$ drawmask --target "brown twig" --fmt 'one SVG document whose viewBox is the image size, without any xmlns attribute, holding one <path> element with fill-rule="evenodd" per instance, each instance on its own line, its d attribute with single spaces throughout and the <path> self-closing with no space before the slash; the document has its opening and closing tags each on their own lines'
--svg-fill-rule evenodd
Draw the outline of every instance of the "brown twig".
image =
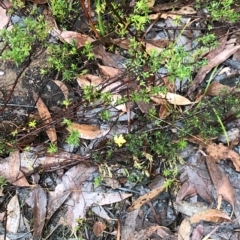
<svg viewBox="0 0 240 240">
<path fill-rule="evenodd" d="M 101 37 L 97 30 L 96 29 L 92 21 L 89 13 L 85 5 L 85 4 L 84 0 L 80 0 L 81 5 L 84 11 L 86 18 L 87 16 L 88 22 L 90 26 L 94 32 L 97 38 L 100 38 Z"/>
</svg>

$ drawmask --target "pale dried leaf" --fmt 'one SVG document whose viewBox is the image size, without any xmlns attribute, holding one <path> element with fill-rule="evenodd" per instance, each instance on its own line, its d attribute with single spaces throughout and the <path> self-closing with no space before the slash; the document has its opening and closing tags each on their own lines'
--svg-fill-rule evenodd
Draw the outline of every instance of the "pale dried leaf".
<svg viewBox="0 0 240 240">
<path fill-rule="evenodd" d="M 46 215 L 47 200 L 47 196 L 44 190 L 39 186 L 35 187 L 37 188 L 34 188 L 32 193 L 34 201 L 33 215 L 34 223 L 34 228 L 33 237 L 37 238 L 41 238 L 42 231 L 45 223 Z"/>
<path fill-rule="evenodd" d="M 64 174 L 62 178 L 62 182 L 56 186 L 55 191 L 51 194 L 50 199 L 48 204 L 47 219 L 48 220 L 50 219 L 53 214 L 65 201 L 72 192 L 73 190 L 77 190 L 82 189 L 83 182 L 87 180 L 91 175 L 92 173 L 96 171 L 96 167 L 89 167 L 83 164 L 78 164 L 70 169 Z"/>
<path fill-rule="evenodd" d="M 208 210 L 198 213 L 194 214 L 190 219 L 191 224 L 197 223 L 201 221 L 204 221 L 218 223 L 227 222 L 231 222 L 231 218 L 225 213 L 219 210 L 215 209 L 208 209 Z"/>
<path fill-rule="evenodd" d="M 103 130 L 98 127 L 99 126 L 92 125 L 80 124 L 76 123 L 72 123 L 71 126 L 67 127 L 67 130 L 70 132 L 74 130 L 76 130 L 78 131 L 80 135 L 79 137 L 85 139 L 91 140 L 103 137 L 104 136 L 109 132 L 110 128 L 105 129 Z"/>
<path fill-rule="evenodd" d="M 93 226 L 93 231 L 94 235 L 98 237 L 98 236 L 102 234 L 102 233 L 106 228 L 106 224 L 100 221 L 96 222 L 95 222 Z"/>
<path fill-rule="evenodd" d="M 198 224 L 194 230 L 192 234 L 192 239 L 190 240 L 202 240 L 203 238 L 204 233 L 204 229 L 202 224 Z"/>
<path fill-rule="evenodd" d="M 65 163 L 69 162 L 78 161 L 84 161 L 85 159 L 79 155 L 70 153 L 63 151 L 59 150 L 58 153 L 53 154 L 48 156 L 44 154 L 43 156 L 39 156 L 39 152 L 42 151 L 46 151 L 46 149 L 39 146 L 35 148 L 31 147 L 29 152 L 27 151 L 22 152 L 20 155 L 21 166 L 21 170 L 25 173 L 27 173 L 31 171 L 35 168 L 39 167 L 40 163 L 42 167 L 53 166 L 55 165 L 58 166 Z"/>
<path fill-rule="evenodd" d="M 178 232 L 178 240 L 190 240 L 191 230 L 191 225 L 189 219 L 190 218 L 186 218 L 181 222 Z"/>
<path fill-rule="evenodd" d="M 80 218 L 84 218 L 87 210 L 93 205 L 106 205 L 121 201 L 131 196 L 132 194 L 109 193 L 93 192 L 83 191 L 83 188 L 81 193 L 81 191 L 76 191 L 71 194 L 71 198 L 67 201 L 66 205 L 68 206 L 67 216 L 67 220 L 69 227 L 73 230 L 75 229 L 77 222 L 76 224 L 76 219 Z"/>
<path fill-rule="evenodd" d="M 186 15 L 191 14 L 189 15 L 196 14 L 196 12 L 193 8 L 188 6 L 185 6 L 183 7 L 177 11 L 174 11 L 174 13 L 177 13 L 182 15 Z"/>
<path fill-rule="evenodd" d="M 165 186 L 161 186 L 161 187 L 156 188 L 140 197 L 135 201 L 133 203 L 128 209 L 127 211 L 130 212 L 141 207 L 144 204 L 151 200 L 164 191 L 166 190 Z"/>
<path fill-rule="evenodd" d="M 101 84 L 102 82 L 103 84 L 103 79 L 100 77 L 94 75 L 88 74 L 84 75 L 80 75 L 77 79 L 77 81 L 80 87 L 83 88 L 86 86 L 97 86 Z"/>
<path fill-rule="evenodd" d="M 86 41 L 91 42 L 92 42 L 95 40 L 93 39 L 87 35 L 86 35 L 79 33 L 71 31 L 62 31 L 60 35 L 62 40 L 63 39 L 66 42 L 70 44 L 73 44 L 75 41 L 77 45 L 77 48 L 83 47 L 86 42 Z"/>
<path fill-rule="evenodd" d="M 192 102 L 188 99 L 180 95 L 173 93 L 168 93 L 166 94 L 159 94 L 152 97 L 150 98 L 154 101 L 159 104 L 162 104 L 163 101 L 161 100 L 166 99 L 170 104 L 177 105 L 185 105 L 194 104 L 194 102 Z"/>
<path fill-rule="evenodd" d="M 70 98 L 69 97 L 69 91 L 66 85 L 61 81 L 57 80 L 53 80 L 53 81 L 62 91 L 65 98 L 66 99 Z"/>
<path fill-rule="evenodd" d="M 150 8 L 154 6 L 155 2 L 155 0 L 147 0 L 146 3 L 148 6 L 149 8 L 150 6 Z"/>
<path fill-rule="evenodd" d="M 46 106 L 43 101 L 38 95 L 37 93 L 33 91 L 33 96 L 35 103 L 36 101 L 36 106 L 38 110 L 39 114 L 41 118 L 44 122 L 46 124 L 48 124 L 52 122 L 52 119 L 47 107 Z M 51 142 L 56 142 L 57 140 L 57 136 L 56 131 L 54 127 L 49 127 L 46 131 L 47 134 Z"/>
<path fill-rule="evenodd" d="M 107 220 L 110 224 L 113 219 L 108 216 L 108 214 L 103 207 L 99 205 L 100 206 L 93 206 L 91 207 L 91 211 L 95 213 L 97 215 L 103 219 Z"/>
<path fill-rule="evenodd" d="M 112 100 L 112 104 L 114 107 L 115 108 L 120 111 L 125 112 L 127 112 L 127 108 L 125 103 L 115 106 L 114 105 L 116 104 L 117 100 L 119 100 L 123 97 L 119 94 L 113 94 L 112 96 L 113 102 Z"/>
<path fill-rule="evenodd" d="M 0 169 L 0 175 L 4 177 L 8 182 L 16 186 L 22 187 L 26 186 L 30 186 L 24 175 L 20 170 L 20 160 L 19 151 L 17 150 L 13 152 L 12 152 L 9 157 L 2 161 L 1 160 Z"/>
<path fill-rule="evenodd" d="M 217 145 L 217 144 L 212 143 L 212 144 L 207 145 L 206 151 L 208 154 L 209 155 L 213 157 L 213 160 L 214 158 L 216 162 L 220 162 L 222 160 L 230 159 L 233 163 L 236 169 L 236 171 L 240 171 L 240 158 L 239 154 L 238 154 L 234 151 L 225 146 L 221 143 Z"/>
<path fill-rule="evenodd" d="M 7 16 L 7 9 L 4 9 L 4 8 L 0 6 L 0 30 L 4 28 L 8 23 L 10 19 L 10 16 Z"/>
<path fill-rule="evenodd" d="M 224 173 L 219 165 L 215 163 L 217 161 L 211 156 L 206 156 L 206 161 L 207 165 L 212 181 L 217 192 L 220 195 L 227 201 L 232 205 L 233 209 L 234 209 L 235 205 L 235 201 L 234 190 L 230 183 L 228 178 Z"/>
<path fill-rule="evenodd" d="M 208 206 L 206 204 L 199 202 L 194 202 L 180 201 L 176 201 L 174 204 L 174 208 L 179 212 L 183 213 L 184 215 L 191 216 L 197 213 L 204 211 L 208 209 Z"/>
<path fill-rule="evenodd" d="M 216 81 L 212 83 L 211 83 L 206 92 L 206 95 L 209 96 L 214 96 L 225 95 L 229 94 L 229 93 L 233 88 L 230 87 L 226 85 L 224 85 Z"/>
<path fill-rule="evenodd" d="M 154 51 L 159 54 L 164 50 L 164 48 L 160 48 L 153 45 L 149 43 L 146 43 L 146 52 L 149 54 Z"/>
<path fill-rule="evenodd" d="M 137 223 L 136 219 L 137 219 L 139 211 L 139 209 L 137 209 L 131 212 L 127 213 L 126 212 L 126 217 L 123 227 L 122 225 L 121 234 L 121 239 L 124 240 L 134 239 L 134 234 Z"/>
<path fill-rule="evenodd" d="M 19 227 L 20 219 L 20 208 L 18 198 L 16 194 L 10 201 L 8 204 L 7 209 L 7 215 L 8 213 L 7 219 L 6 228 L 8 232 L 17 233 Z"/>
<path fill-rule="evenodd" d="M 112 78 L 122 73 L 122 71 L 116 68 L 111 67 L 98 64 L 99 67 L 102 73 L 107 77 Z"/>
<path fill-rule="evenodd" d="M 10 240 L 7 236 L 3 235 L 0 235 L 0 240 Z"/>
</svg>

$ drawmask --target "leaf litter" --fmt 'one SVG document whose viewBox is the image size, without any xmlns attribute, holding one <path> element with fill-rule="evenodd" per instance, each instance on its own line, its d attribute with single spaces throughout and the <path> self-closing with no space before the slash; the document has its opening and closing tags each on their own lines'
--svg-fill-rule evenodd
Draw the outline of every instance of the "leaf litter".
<svg viewBox="0 0 240 240">
<path fill-rule="evenodd" d="M 148 221 L 150 226 L 143 228 L 138 225 L 137 220 L 140 216 L 145 223 L 143 213 L 146 209 L 146 205 L 155 206 L 157 201 L 167 194 L 165 185 L 158 186 L 134 200 L 133 194 L 120 191 L 121 185 L 117 184 L 116 188 L 109 185 L 112 190 L 104 192 L 101 188 L 95 188 L 92 182 L 100 163 L 95 165 L 87 161 L 88 157 L 62 151 L 57 154 L 41 156 L 40 148 L 31 147 L 29 151 L 15 151 L 6 159 L 1 159 L 0 174 L 11 184 L 20 187 L 31 187 L 33 218 L 33 238 L 41 238 L 44 226 L 49 223 L 59 209 L 66 209 L 66 223 L 74 234 L 78 226 L 78 220 L 86 218 L 89 208 L 101 218 L 94 222 L 92 230 L 96 237 L 100 237 L 107 227 L 103 220 L 116 223 L 118 228 L 118 240 L 120 235 L 119 227 L 122 228 L 122 239 L 146 239 L 155 234 L 162 239 L 201 239 L 205 236 L 204 240 L 208 235 L 203 233 L 209 232 L 213 235 L 217 228 L 210 231 L 210 226 L 205 222 L 223 223 L 232 223 L 232 219 L 226 211 L 211 208 L 212 203 L 217 201 L 217 194 L 231 204 L 236 217 L 240 216 L 240 205 L 236 194 L 238 189 L 232 187 L 232 180 L 227 175 L 221 165 L 221 160 L 230 160 L 237 171 L 239 171 L 239 154 L 234 150 L 220 143 L 204 143 L 195 139 L 195 144 L 207 151 L 206 159 L 200 164 L 195 164 L 189 160 L 182 173 L 173 204 L 165 205 L 167 211 L 176 211 L 183 214 L 179 229 L 174 230 L 179 236 L 175 235 L 165 226 L 154 225 L 153 221 Z M 207 65 L 200 68 L 196 75 L 192 85 L 185 96 L 176 91 L 177 87 L 164 77 L 164 83 L 168 88 L 168 92 L 164 94 L 159 94 L 152 96 L 153 102 L 149 103 L 137 102 L 138 106 L 143 113 L 147 113 L 149 109 L 155 109 L 155 105 L 160 105 L 159 115 L 161 120 L 167 117 L 176 106 L 190 108 L 199 101 L 188 100 L 189 95 L 193 99 L 193 93 L 203 81 L 206 75 L 215 67 L 222 63 L 239 50 L 239 45 L 235 45 L 236 40 L 228 41 L 227 34 L 220 42 L 216 49 L 210 50 L 206 57 L 209 61 Z M 120 80 L 116 78 L 124 73 L 124 65 L 126 58 L 117 53 L 111 53 L 101 44 L 94 47 L 93 52 L 96 58 L 102 61 L 97 65 L 101 73 L 97 75 L 90 74 L 80 75 L 76 81 L 82 90 L 85 86 L 92 86 L 104 93 L 110 91 L 113 99 L 112 106 L 123 96 L 128 97 L 131 92 L 128 88 L 124 89 L 119 88 L 130 80 L 129 76 Z M 155 20 L 164 19 L 173 27 L 173 22 L 169 19 L 177 19 L 179 14 L 189 18 L 197 12 L 192 6 L 185 6 L 181 3 L 162 4 L 156 5 L 155 1 L 148 1 L 149 7 L 158 14 L 150 16 Z M 67 131 L 77 130 L 81 139 L 93 142 L 111 136 L 109 127 L 103 129 L 97 125 L 73 122 L 71 127 L 67 127 Z M 40 116 L 46 126 L 45 130 L 51 143 L 57 142 L 57 129 L 51 125 L 54 117 L 37 93 L 33 92 L 33 96 Z M 21 216 L 18 197 L 16 193 L 7 206 L 8 216 L 6 226 L 8 232 L 17 233 Z M 55 33 L 60 40 L 70 44 L 76 43 L 81 50 L 87 41 L 97 44 L 98 41 L 85 34 L 72 31 L 61 31 L 55 29 Z M 54 188 L 50 190 L 41 187 L 37 181 L 28 179 L 31 174 L 41 174 L 41 171 L 50 172 L 56 172 L 56 183 Z M 227 90 L 231 93 L 236 93 L 238 89 L 215 81 L 208 86 L 205 96 L 222 96 Z M 121 222 L 116 220 L 110 210 L 103 206 L 112 205 L 117 202 L 125 202 L 127 206 L 125 225 L 121 226 Z M 142 43 L 145 47 L 147 53 L 150 54 L 150 49 L 155 49 L 159 53 L 170 44 L 170 40 L 160 39 L 141 39 Z M 59 80 L 53 80 L 64 94 L 65 99 L 69 99 L 69 88 Z M 111 39 L 111 42 L 125 49 L 129 48 L 129 39 Z M 187 30 L 178 38 L 186 44 L 193 34 Z M 113 106 L 120 111 L 130 113 L 128 104 Z M 3 20 L 1 28 L 5 27 L 8 17 L 3 9 L 1 14 Z M 46 1 L 32 1 L 32 2 L 43 5 Z M 233 139 L 238 140 L 239 131 Z M 130 130 L 130 118 L 128 118 L 128 127 Z M 223 226 L 219 225 L 218 231 Z M 113 93 L 116 89 L 119 93 Z M 126 183 L 126 178 L 122 185 Z M 166 221 L 171 221 L 169 217 Z M 173 9 L 175 5 L 177 10 Z"/>
</svg>

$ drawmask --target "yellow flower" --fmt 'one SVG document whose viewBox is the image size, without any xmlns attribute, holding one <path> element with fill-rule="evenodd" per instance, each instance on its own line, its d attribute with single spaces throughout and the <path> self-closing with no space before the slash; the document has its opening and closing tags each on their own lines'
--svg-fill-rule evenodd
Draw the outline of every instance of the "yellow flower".
<svg viewBox="0 0 240 240">
<path fill-rule="evenodd" d="M 118 136 L 117 135 L 114 137 L 114 141 L 120 148 L 125 142 L 126 144 L 126 141 L 123 136 L 122 134 Z"/>
</svg>

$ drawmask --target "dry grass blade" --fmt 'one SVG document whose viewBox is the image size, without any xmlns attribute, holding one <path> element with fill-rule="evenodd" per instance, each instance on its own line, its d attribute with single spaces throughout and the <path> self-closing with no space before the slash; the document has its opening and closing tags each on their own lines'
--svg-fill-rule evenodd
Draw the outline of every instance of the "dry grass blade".
<svg viewBox="0 0 240 240">
<path fill-rule="evenodd" d="M 139 208 L 144 204 L 151 200 L 161 193 L 166 190 L 165 186 L 160 186 L 162 187 L 159 187 L 144 195 L 140 197 L 128 208 L 128 212 L 134 211 L 135 210 Z"/>
<path fill-rule="evenodd" d="M 33 91 L 33 96 L 34 100 L 36 103 L 37 108 L 40 116 L 42 120 L 43 120 L 45 124 L 48 124 L 52 122 L 52 119 L 47 107 L 46 106 L 42 100 L 38 95 L 37 93 Z M 49 127 L 46 131 L 47 134 L 51 142 L 56 142 L 57 140 L 57 136 L 56 131 L 54 127 Z"/>
</svg>

